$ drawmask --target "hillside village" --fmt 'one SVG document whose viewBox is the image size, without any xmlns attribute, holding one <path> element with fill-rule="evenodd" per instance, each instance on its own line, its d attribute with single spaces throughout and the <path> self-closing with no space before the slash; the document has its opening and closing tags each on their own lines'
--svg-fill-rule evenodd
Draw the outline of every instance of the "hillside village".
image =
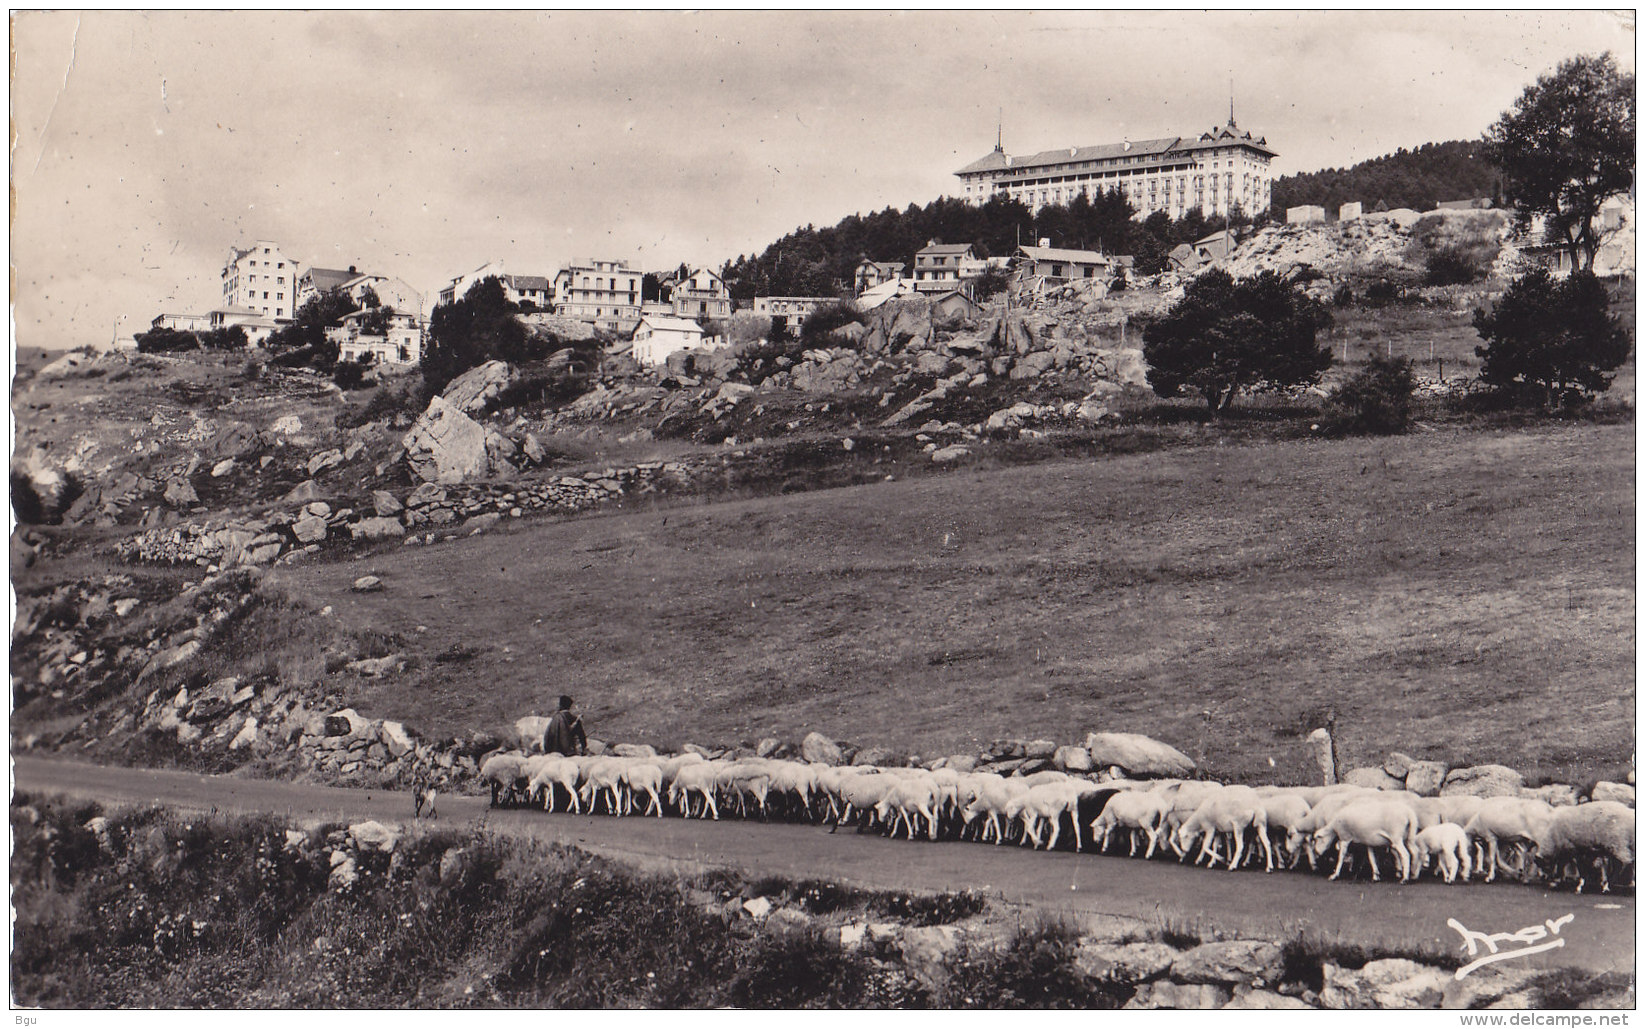
<svg viewBox="0 0 1645 1029">
<path fill-rule="evenodd" d="M 275 312 L 283 279 L 295 304 L 317 289 L 374 297 L 406 320 L 407 344 L 374 339 L 353 316 L 335 328 L 345 353 L 380 354 L 375 387 L 346 392 L 313 368 L 278 366 L 254 346 L 243 352 L 69 354 L 18 378 L 15 408 L 22 444 L 13 462 L 13 482 L 35 506 L 13 544 L 13 568 L 89 548 L 133 569 L 181 568 L 203 576 L 184 592 L 329 554 L 369 554 L 374 546 L 433 546 L 491 531 L 514 519 L 639 508 L 657 498 L 783 492 L 939 473 L 980 460 L 1013 462 L 1112 447 L 1161 446 L 1193 429 L 1135 422 L 1152 403 L 1139 334 L 1205 268 L 1278 272 L 1353 321 L 1345 301 L 1397 282 L 1395 305 L 1375 315 L 1426 319 L 1453 359 L 1421 367 L 1420 394 L 1453 398 L 1470 390 L 1468 313 L 1539 254 L 1521 243 L 1503 212 L 1467 205 L 1420 214 L 1400 211 L 1322 221 L 1317 210 L 1237 239 L 1223 232 L 1173 256 L 1171 271 L 1136 276 L 1121 258 L 1031 244 L 1003 263 L 978 260 L 965 245 L 931 244 L 914 255 L 913 268 L 862 261 L 852 298 L 760 297 L 751 312 L 732 312 L 719 276 L 701 268 L 663 279 L 670 301 L 639 301 L 640 273 L 615 262 L 593 262 L 548 276 L 514 275 L 493 263 L 451 280 L 444 298 L 495 279 L 527 325 L 571 346 L 534 365 L 491 360 L 464 372 L 424 403 L 415 368 L 398 353 L 417 354 L 414 289 L 380 274 L 297 267 L 271 243 L 235 251 L 224 284 L 244 308 L 249 286 L 272 274 Z M 118 576 L 27 600 L 13 659 L 20 722 L 60 727 L 26 735 L 30 746 L 112 747 L 161 712 L 100 711 L 94 697 L 192 659 L 189 643 L 211 629 L 202 621 L 105 648 L 84 634 L 100 621 L 54 622 L 54 605 L 91 603 L 103 619 L 148 603 L 139 580 Z M 394 675 L 398 658 L 362 652 L 289 696 L 305 712 L 351 677 Z M 1484 277 L 1468 285 L 1421 286 L 1431 254 L 1460 245 L 1473 248 Z M 279 749 L 238 718 L 234 732 L 205 740 L 223 756 Z M 802 337 L 773 346 L 776 319 L 796 319 Z M 808 311 L 834 311 L 828 329 L 806 333 Z M 702 323 L 740 327 L 742 339 L 715 338 Z M 578 367 L 563 358 L 594 344 L 594 364 Z M 1000 292 L 984 297 L 975 286 L 1003 270 Z M 242 315 L 221 309 L 215 329 Z M 1632 382 L 1612 392 L 1628 404 Z"/>
</svg>

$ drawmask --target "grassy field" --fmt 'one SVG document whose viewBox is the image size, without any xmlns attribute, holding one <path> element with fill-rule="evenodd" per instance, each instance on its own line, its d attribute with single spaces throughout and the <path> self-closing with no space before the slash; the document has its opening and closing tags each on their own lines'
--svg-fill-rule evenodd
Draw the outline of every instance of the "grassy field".
<svg viewBox="0 0 1645 1029">
<path fill-rule="evenodd" d="M 1347 764 L 1377 763 L 1391 749 L 1457 763 L 1506 762 L 1537 778 L 1621 774 L 1634 753 L 1634 429 L 1630 426 L 1555 425 L 1513 432 L 1448 430 L 1390 439 L 1217 446 L 945 475 L 805 494 L 515 525 L 433 547 L 388 546 L 354 560 L 278 569 L 277 583 L 316 607 L 331 604 L 340 627 L 385 634 L 389 648 L 419 656 L 420 668 L 396 680 L 351 682 L 347 698 L 366 714 L 400 718 L 432 735 L 503 725 L 526 713 L 547 713 L 559 692 L 576 694 L 594 736 L 665 744 L 797 739 L 808 731 L 930 755 L 973 750 L 996 737 L 1045 737 L 1072 743 L 1094 729 L 1146 732 L 1175 744 L 1217 774 L 1262 781 L 1308 781 L 1315 775 L 1301 738 L 1334 708 Z M 347 585 L 367 572 L 384 577 L 385 593 L 353 595 Z"/>
</svg>

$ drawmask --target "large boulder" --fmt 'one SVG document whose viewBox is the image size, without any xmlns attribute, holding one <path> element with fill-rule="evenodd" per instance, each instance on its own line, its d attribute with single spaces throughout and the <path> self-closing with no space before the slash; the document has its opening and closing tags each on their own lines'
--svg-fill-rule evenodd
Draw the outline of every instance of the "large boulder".
<svg viewBox="0 0 1645 1029">
<path fill-rule="evenodd" d="M 960 945 L 958 928 L 952 926 L 904 927 L 896 943 L 904 966 L 910 975 L 929 988 L 936 989 L 947 977 L 946 960 Z"/>
<path fill-rule="evenodd" d="M 1176 950 L 1163 943 L 1143 942 L 1118 944 L 1083 940 L 1074 954 L 1074 966 L 1087 978 L 1134 983 L 1144 982 L 1158 978 L 1169 970 L 1179 954 Z"/>
<path fill-rule="evenodd" d="M 1350 770 L 1342 775 L 1341 780 L 1344 784 L 1382 790 L 1398 791 L 1404 788 L 1403 781 L 1390 775 L 1382 767 L 1363 767 Z"/>
<path fill-rule="evenodd" d="M 1442 762 L 1416 760 L 1411 762 L 1404 780 L 1405 789 L 1424 797 L 1438 796 L 1449 767 Z"/>
<path fill-rule="evenodd" d="M 1088 734 L 1085 744 L 1095 767 L 1104 768 L 1117 766 L 1125 770 L 1132 778 L 1185 778 L 1192 775 L 1196 767 L 1194 762 L 1175 748 L 1141 734 L 1104 732 Z"/>
<path fill-rule="evenodd" d="M 1322 1007 L 1339 1010 L 1374 1009 L 1433 1009 L 1441 1005 L 1446 987 L 1453 977 L 1443 970 L 1406 959 L 1392 958 L 1370 961 L 1360 970 L 1345 969 L 1328 962 L 1324 965 L 1324 986 L 1319 997 Z"/>
<path fill-rule="evenodd" d="M 372 517 L 363 519 L 348 526 L 354 540 L 376 540 L 404 536 L 405 528 L 397 518 L 389 517 Z"/>
<path fill-rule="evenodd" d="M 1129 1010 L 1149 1010 L 1160 1009 L 1183 1010 L 1210 1010 L 1223 1008 L 1232 998 L 1232 992 L 1227 986 L 1218 984 L 1181 984 L 1167 980 L 1143 984 L 1132 998 L 1122 1008 Z"/>
<path fill-rule="evenodd" d="M 207 455 L 220 458 L 232 458 L 241 456 L 259 445 L 260 439 L 256 429 L 242 422 L 231 422 L 224 426 L 204 445 L 203 452 Z"/>
<path fill-rule="evenodd" d="M 1179 955 L 1173 962 L 1170 971 L 1173 979 L 1191 983 L 1239 983 L 1265 985 L 1276 982 L 1283 971 L 1283 960 L 1280 948 L 1271 942 L 1235 940 L 1201 944 Z"/>
<path fill-rule="evenodd" d="M 374 820 L 370 820 L 348 826 L 349 838 L 357 848 L 364 850 L 369 849 L 390 852 L 394 849 L 398 841 L 399 833 Z"/>
<path fill-rule="evenodd" d="M 1446 777 L 1440 792 L 1441 796 L 1476 796 L 1481 797 L 1518 796 L 1524 783 L 1522 774 L 1505 766 L 1490 764 L 1452 770 Z"/>
<path fill-rule="evenodd" d="M 1631 808 L 1636 806 L 1636 787 L 1629 785 L 1606 781 L 1599 781 L 1593 788 L 1591 794 L 1591 801 L 1612 801 L 1622 803 Z"/>
<path fill-rule="evenodd" d="M 463 413 L 471 415 L 482 411 L 515 380 L 514 372 L 510 365 L 500 360 L 493 360 L 470 369 L 451 381 L 441 393 L 441 397 L 445 402 Z"/>
<path fill-rule="evenodd" d="M 513 444 L 446 402 L 443 397 L 435 397 L 402 440 L 408 466 L 417 477 L 429 483 L 452 484 L 485 477 L 494 471 L 493 461 L 513 453 Z"/>
<path fill-rule="evenodd" d="M 1122 385 L 1130 385 L 1147 388 L 1148 384 L 1147 375 L 1148 367 L 1140 349 L 1132 348 L 1116 348 L 1107 350 L 1098 350 L 1094 356 L 1101 364 L 1107 380 Z"/>
<path fill-rule="evenodd" d="M 1088 772 L 1093 770 L 1093 763 L 1089 751 L 1079 746 L 1065 746 L 1057 748 L 1052 757 L 1053 764 L 1058 769 L 1071 772 Z"/>
<path fill-rule="evenodd" d="M 291 527 L 293 534 L 298 541 L 306 544 L 319 542 L 325 540 L 327 533 L 327 523 L 325 518 L 313 515 L 306 515 L 294 522 Z"/>
<path fill-rule="evenodd" d="M 833 741 L 814 730 L 803 739 L 800 749 L 801 757 L 808 762 L 837 766 L 845 762 L 841 748 Z"/>
</svg>

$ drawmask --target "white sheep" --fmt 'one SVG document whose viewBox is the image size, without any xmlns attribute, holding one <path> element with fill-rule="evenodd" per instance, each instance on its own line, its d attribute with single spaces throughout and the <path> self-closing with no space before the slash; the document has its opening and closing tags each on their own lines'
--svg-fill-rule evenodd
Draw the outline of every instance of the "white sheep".
<svg viewBox="0 0 1645 1029">
<path fill-rule="evenodd" d="M 1010 811 L 1016 798 L 1026 794 L 1030 788 L 1019 779 L 1008 779 L 992 773 L 978 773 L 968 778 L 965 786 L 970 798 L 965 804 L 961 816 L 964 824 L 968 826 L 980 815 L 987 814 L 979 832 L 981 840 L 987 842 L 990 828 L 993 832 L 995 845 L 1003 843 L 1010 820 Z"/>
<path fill-rule="evenodd" d="M 555 803 L 555 786 L 562 787 L 569 797 L 569 806 L 574 813 L 581 813 L 581 806 L 578 791 L 579 768 L 575 761 L 561 755 L 542 755 L 537 758 L 529 783 L 529 796 L 539 798 L 546 812 L 553 812 Z"/>
<path fill-rule="evenodd" d="M 1434 859 L 1446 883 L 1454 883 L 1458 875 L 1466 882 L 1471 876 L 1473 868 L 1469 838 L 1461 825 L 1440 821 L 1422 828 L 1417 833 L 1412 850 L 1412 861 L 1418 875 L 1428 866 L 1430 859 Z"/>
<path fill-rule="evenodd" d="M 1493 881 L 1499 868 L 1506 872 L 1523 875 L 1529 847 L 1535 844 L 1545 830 L 1555 811 L 1553 807 L 1538 799 L 1511 797 L 1486 798 L 1464 828 L 1470 838 L 1484 845 L 1481 867 L 1487 868 L 1486 882 Z M 1504 842 L 1513 844 L 1520 858 L 1517 867 L 1506 863 L 1499 852 Z"/>
<path fill-rule="evenodd" d="M 929 838 L 936 841 L 938 822 L 937 811 L 939 786 L 929 778 L 893 777 L 892 785 L 875 806 L 878 819 L 889 826 L 889 834 L 894 838 L 898 824 L 904 825 L 908 838 L 912 840 L 915 830 L 914 815 L 924 817 L 929 827 Z M 895 818 L 890 817 L 892 811 L 896 812 Z"/>
<path fill-rule="evenodd" d="M 859 832 L 872 826 L 877 807 L 889 791 L 901 781 L 899 777 L 875 773 L 841 775 L 837 780 L 836 792 L 840 813 L 831 830 L 835 830 L 859 811 L 863 817 Z"/>
<path fill-rule="evenodd" d="M 1286 790 L 1264 793 L 1259 789 L 1258 803 L 1264 812 L 1267 834 L 1271 844 L 1279 847 L 1282 855 L 1288 860 L 1287 868 L 1295 868 L 1302 858 L 1301 847 L 1292 847 L 1290 842 L 1294 828 L 1305 820 L 1312 809 L 1310 803 L 1302 793 Z"/>
<path fill-rule="evenodd" d="M 625 789 L 625 813 L 632 810 L 633 798 L 640 793 L 647 794 L 650 802 L 645 814 L 654 814 L 659 818 L 663 817 L 661 794 L 662 784 L 662 770 L 658 763 L 644 759 L 635 759 L 626 763 L 621 775 Z"/>
<path fill-rule="evenodd" d="M 579 760 L 582 801 L 591 814 L 603 789 L 608 795 L 608 813 L 620 816 L 623 809 L 625 760 L 617 757 L 596 756 L 584 759 L 572 759 Z"/>
<path fill-rule="evenodd" d="M 1106 852 L 1110 837 L 1116 829 L 1124 829 L 1129 839 L 1129 856 L 1136 856 L 1140 833 L 1148 841 L 1144 859 L 1151 858 L 1159 842 L 1160 827 L 1173 801 L 1171 797 L 1152 791 L 1122 789 L 1109 800 L 1103 810 L 1090 824 L 1098 852 Z"/>
<path fill-rule="evenodd" d="M 526 772 L 525 755 L 517 751 L 500 751 L 487 755 L 480 765 L 479 778 L 490 785 L 492 808 L 500 803 L 519 799 L 529 787 L 529 777 Z"/>
<path fill-rule="evenodd" d="M 1164 787 L 1159 791 L 1173 800 L 1161 826 L 1161 836 L 1172 844 L 1181 859 L 1185 855 L 1175 842 L 1176 832 L 1201 804 L 1223 788 L 1223 784 L 1206 781 L 1186 781 Z"/>
<path fill-rule="evenodd" d="M 768 761 L 771 794 L 789 803 L 797 802 L 801 810 L 808 819 L 812 817 L 812 798 L 818 791 L 818 779 L 815 767 L 805 763 L 790 761 Z"/>
<path fill-rule="evenodd" d="M 711 813 L 713 820 L 718 820 L 718 806 L 716 798 L 718 779 L 723 762 L 698 761 L 682 763 L 675 766 L 668 792 L 669 802 L 679 808 L 685 817 L 692 817 L 692 799 L 694 794 L 701 802 L 695 818 Z"/>
<path fill-rule="evenodd" d="M 1551 872 L 1558 873 L 1568 864 L 1575 871 L 1578 893 L 1587 885 L 1581 866 L 1585 860 L 1597 863 L 1601 878 L 1601 892 L 1609 892 L 1609 863 L 1614 862 L 1623 870 L 1632 869 L 1635 861 L 1635 828 L 1634 811 L 1625 804 L 1614 801 L 1596 801 L 1572 807 L 1557 807 L 1536 841 L 1538 863 Z"/>
<path fill-rule="evenodd" d="M 1360 799 L 1341 808 L 1326 825 L 1315 831 L 1312 841 L 1313 854 L 1322 857 L 1333 843 L 1338 847 L 1337 865 L 1330 878 L 1334 880 L 1339 877 L 1350 844 L 1362 844 L 1366 846 L 1374 880 L 1380 880 L 1380 873 L 1375 858 L 1375 847 L 1386 846 L 1393 850 L 1399 864 L 1401 882 L 1409 881 L 1412 867 L 1411 848 L 1417 833 L 1417 816 L 1409 804 L 1401 801 L 1379 801 L 1371 799 Z"/>
<path fill-rule="evenodd" d="M 1053 781 L 1030 786 L 1026 793 L 1017 794 L 1008 801 L 1004 812 L 1008 818 L 1021 817 L 1024 841 L 1037 849 L 1041 843 L 1039 824 L 1042 820 L 1050 822 L 1051 830 L 1045 845 L 1046 849 L 1054 849 L 1060 834 L 1062 815 L 1072 813 L 1076 821 L 1075 833 L 1076 849 L 1080 849 L 1080 837 L 1077 824 L 1077 808 L 1080 791 L 1066 781 Z"/>
<path fill-rule="evenodd" d="M 1203 834 L 1204 841 L 1194 863 L 1208 857 L 1208 868 L 1216 865 L 1218 838 L 1225 833 L 1231 838 L 1231 850 L 1227 866 L 1231 870 L 1239 866 L 1244 849 L 1244 834 L 1247 829 L 1254 829 L 1265 854 L 1267 872 L 1273 870 L 1273 849 L 1267 834 L 1266 813 L 1262 798 L 1252 788 L 1244 786 L 1226 786 L 1207 798 L 1175 832 L 1174 847 L 1184 854 L 1194 840 Z"/>
<path fill-rule="evenodd" d="M 1322 791 L 1313 795 L 1318 798 L 1304 817 L 1295 823 L 1287 834 L 1286 849 L 1294 854 L 1301 848 L 1305 851 L 1311 869 L 1316 868 L 1316 854 L 1311 845 L 1305 847 L 1304 842 L 1325 825 L 1342 809 L 1353 802 L 1369 798 L 1382 798 L 1384 794 L 1373 789 L 1343 785 L 1318 789 Z"/>
<path fill-rule="evenodd" d="M 746 817 L 748 812 L 748 797 L 756 799 L 762 817 L 766 814 L 768 797 L 771 786 L 771 773 L 764 760 L 756 759 L 743 759 L 727 763 L 720 770 L 717 784 L 728 805 L 732 799 L 736 800 L 740 815 Z"/>
</svg>

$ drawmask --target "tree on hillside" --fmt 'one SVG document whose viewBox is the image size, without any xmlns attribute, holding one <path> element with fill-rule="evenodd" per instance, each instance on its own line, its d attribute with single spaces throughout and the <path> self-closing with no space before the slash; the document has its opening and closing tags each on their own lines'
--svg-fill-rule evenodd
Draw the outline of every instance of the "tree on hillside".
<svg viewBox="0 0 1645 1029">
<path fill-rule="evenodd" d="M 1476 310 L 1473 324 L 1487 345 L 1475 349 L 1483 361 L 1480 380 L 1502 390 L 1524 392 L 1543 404 L 1571 403 L 1608 388 L 1613 377 L 1608 375 L 1626 360 L 1631 349 L 1627 330 L 1609 314 L 1605 288 L 1591 272 L 1581 271 L 1559 280 L 1547 268 L 1537 268 L 1511 283 L 1491 312 Z"/>
<path fill-rule="evenodd" d="M 1553 74 L 1541 76 L 1485 134 L 1490 154 L 1506 173 L 1508 196 L 1525 224 L 1534 215 L 1544 215 L 1550 239 L 1562 243 L 1570 253 L 1573 267 L 1590 270 L 1601 241 L 1593 224 L 1604 201 L 1633 187 L 1635 140 L 1635 76 L 1620 72 L 1609 52 L 1598 56 L 1580 56 L 1561 63 Z"/>
<path fill-rule="evenodd" d="M 1315 345 L 1317 332 L 1331 323 L 1327 310 L 1272 271 L 1237 281 L 1222 269 L 1213 269 L 1194 279 L 1164 317 L 1145 328 L 1143 354 L 1149 366 L 1149 385 L 1163 398 L 1189 392 L 1201 394 L 1213 412 L 1225 410 L 1239 391 L 1262 383 L 1291 386 L 1317 382 L 1332 360 L 1329 348 Z"/>
<path fill-rule="evenodd" d="M 329 371 L 337 361 L 338 346 L 326 338 L 326 329 L 340 325 L 342 318 L 358 309 L 353 299 L 339 287 L 320 292 L 308 300 L 296 311 L 292 322 L 272 332 L 263 345 L 283 364 L 305 365 Z"/>
<path fill-rule="evenodd" d="M 472 285 L 462 298 L 452 303 L 437 305 L 431 315 L 428 333 L 421 360 L 425 400 L 439 394 L 455 377 L 472 368 L 491 360 L 515 362 L 531 359 L 536 348 L 529 346 L 525 326 L 518 318 L 519 306 L 510 301 L 499 278 L 490 276 Z"/>
</svg>

